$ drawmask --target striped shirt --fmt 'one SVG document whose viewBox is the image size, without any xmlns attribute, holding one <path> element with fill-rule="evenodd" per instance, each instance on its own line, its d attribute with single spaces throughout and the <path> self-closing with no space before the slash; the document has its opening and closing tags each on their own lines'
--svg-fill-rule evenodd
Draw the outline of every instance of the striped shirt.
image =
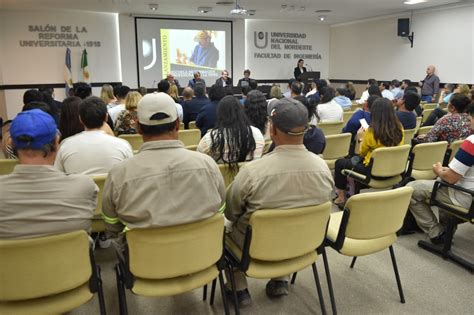
<svg viewBox="0 0 474 315">
<path fill-rule="evenodd" d="M 463 176 L 456 185 L 457 185 L 470 190 L 474 190 L 474 171 L 473 167 L 474 161 L 474 135 L 471 135 L 463 142 L 459 150 L 449 165 L 449 168 L 458 174 Z M 455 205 L 461 206 L 465 208 L 469 208 L 472 202 L 472 197 L 468 194 L 450 189 L 449 191 L 451 199 Z"/>
</svg>

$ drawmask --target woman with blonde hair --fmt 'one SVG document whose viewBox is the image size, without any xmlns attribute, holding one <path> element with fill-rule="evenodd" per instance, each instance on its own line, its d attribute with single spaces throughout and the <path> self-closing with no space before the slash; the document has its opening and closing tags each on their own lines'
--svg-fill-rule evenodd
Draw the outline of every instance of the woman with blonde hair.
<svg viewBox="0 0 474 315">
<path fill-rule="evenodd" d="M 102 87 L 100 97 L 107 105 L 108 110 L 109 109 L 115 105 L 116 99 L 114 95 L 113 87 L 112 86 L 108 84 L 104 84 Z"/>
<path fill-rule="evenodd" d="M 136 134 L 137 132 L 138 117 L 137 114 L 137 106 L 142 97 L 142 96 L 139 92 L 133 91 L 134 92 L 129 92 L 125 100 L 125 110 L 122 111 L 117 118 L 114 129 L 115 134 L 119 135 L 122 134 Z"/>
<path fill-rule="evenodd" d="M 177 85 L 173 84 L 171 84 L 169 89 L 168 94 L 172 97 L 175 102 L 175 103 L 179 103 L 179 98 Z"/>
</svg>

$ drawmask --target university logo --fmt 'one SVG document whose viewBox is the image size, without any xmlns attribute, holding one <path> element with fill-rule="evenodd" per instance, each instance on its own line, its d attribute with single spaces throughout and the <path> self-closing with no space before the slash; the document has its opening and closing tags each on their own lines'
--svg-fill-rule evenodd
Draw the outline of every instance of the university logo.
<svg viewBox="0 0 474 315">
<path fill-rule="evenodd" d="M 254 43 L 257 48 L 263 49 L 267 47 L 268 45 L 268 32 L 264 32 L 260 31 L 260 32 L 255 31 L 254 34 Z"/>
</svg>

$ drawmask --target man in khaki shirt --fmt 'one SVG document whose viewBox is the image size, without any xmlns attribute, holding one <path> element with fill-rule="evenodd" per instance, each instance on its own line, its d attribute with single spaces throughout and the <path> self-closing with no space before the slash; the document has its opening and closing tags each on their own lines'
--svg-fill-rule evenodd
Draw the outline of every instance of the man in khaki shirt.
<svg viewBox="0 0 474 315">
<path fill-rule="evenodd" d="M 225 215 L 228 220 L 234 222 L 230 236 L 242 249 L 246 228 L 252 213 L 261 209 L 288 209 L 321 204 L 330 200 L 334 184 L 331 173 L 326 163 L 318 156 L 306 150 L 303 144 L 303 137 L 307 127 L 307 110 L 300 102 L 290 99 L 282 99 L 275 103 L 270 115 L 270 135 L 276 147 L 274 151 L 266 155 L 261 159 L 250 162 L 242 167 L 227 191 Z M 266 289 L 267 295 L 274 297 L 288 294 L 288 276 L 270 280 Z M 245 276 L 242 272 L 234 272 L 236 280 L 239 301 L 241 305 L 248 305 L 251 301 Z"/>
<path fill-rule="evenodd" d="M 32 238 L 80 230 L 90 230 L 91 222 L 96 207 L 97 187 L 89 177 L 82 175 L 68 175 L 56 170 L 52 166 L 55 160 L 59 138 L 56 125 L 52 116 L 38 109 L 34 109 L 20 113 L 13 121 L 10 130 L 11 141 L 19 159 L 19 163 L 11 174 L 0 176 L 0 239 Z"/>
<path fill-rule="evenodd" d="M 143 96 L 138 105 L 138 131 L 142 135 L 144 143 L 137 155 L 113 167 L 110 171 L 104 187 L 103 202 L 103 212 L 107 230 L 113 237 L 120 236 L 124 229 L 163 227 L 188 223 L 208 218 L 218 212 L 224 201 L 225 195 L 224 181 L 217 165 L 212 158 L 203 154 L 185 149 L 183 143 L 178 140 L 179 122 L 177 110 L 173 99 L 165 93 L 154 93 Z M 120 238 L 117 245 L 122 245 Z"/>
</svg>

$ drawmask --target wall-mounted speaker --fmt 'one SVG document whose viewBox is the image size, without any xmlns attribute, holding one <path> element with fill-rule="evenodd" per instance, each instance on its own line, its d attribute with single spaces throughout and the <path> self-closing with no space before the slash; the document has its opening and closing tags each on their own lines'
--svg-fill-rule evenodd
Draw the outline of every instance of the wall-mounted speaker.
<svg viewBox="0 0 474 315">
<path fill-rule="evenodd" d="M 410 28 L 410 22 L 409 18 L 400 18 L 402 19 L 398 19 L 398 30 L 397 35 L 403 37 L 407 37 L 409 36 Z"/>
</svg>

